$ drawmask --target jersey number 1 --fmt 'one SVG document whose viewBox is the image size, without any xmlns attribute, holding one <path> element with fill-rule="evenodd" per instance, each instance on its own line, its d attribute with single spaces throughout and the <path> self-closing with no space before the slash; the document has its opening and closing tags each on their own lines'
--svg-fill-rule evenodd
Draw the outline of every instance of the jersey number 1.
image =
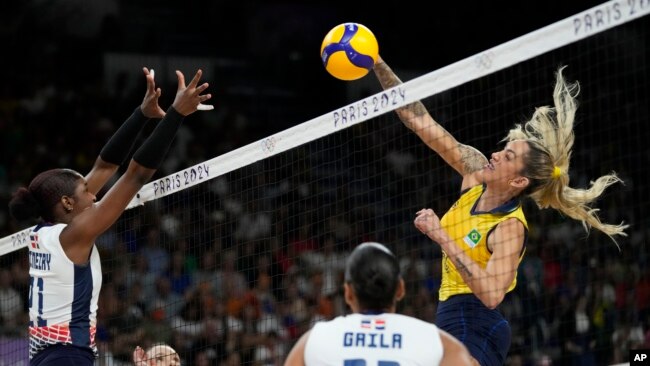
<svg viewBox="0 0 650 366">
<path fill-rule="evenodd" d="M 47 320 L 42 319 L 43 311 L 43 278 L 36 278 L 36 286 L 38 289 L 37 298 L 38 306 L 37 327 L 47 326 Z M 35 287 L 34 284 L 35 278 L 30 276 L 30 289 L 29 293 L 28 304 L 30 309 L 32 308 L 32 304 Z M 34 326 L 33 322 L 30 320 L 30 326 Z"/>
</svg>

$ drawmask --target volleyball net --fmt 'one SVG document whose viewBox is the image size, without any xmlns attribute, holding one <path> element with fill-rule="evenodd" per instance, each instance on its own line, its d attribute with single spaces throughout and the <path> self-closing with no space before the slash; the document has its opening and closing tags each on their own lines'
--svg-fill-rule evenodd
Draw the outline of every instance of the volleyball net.
<svg viewBox="0 0 650 366">
<path fill-rule="evenodd" d="M 317 320 L 329 319 L 346 312 L 341 286 L 346 254 L 364 240 L 383 242 L 399 256 L 408 291 L 399 311 L 434 322 L 441 268 L 439 247 L 421 235 L 412 225 L 416 210 L 431 206 L 441 217 L 459 196 L 460 177 L 399 121 L 393 110 L 421 100 L 434 118 L 461 142 L 475 147 L 487 155 L 501 148 L 499 143 L 513 124 L 525 122 L 538 106 L 551 105 L 555 71 L 566 64 L 565 78 L 580 81 L 581 89 L 570 174 L 572 187 L 587 187 L 590 180 L 615 170 L 626 184 L 611 187 L 597 204 L 603 222 L 630 222 L 629 237 L 621 240 L 621 252 L 606 236 L 594 231 L 587 236 L 580 224 L 551 211 L 526 208 L 530 229 L 527 252 L 518 272 L 518 286 L 500 306 L 514 329 L 510 357 L 530 362 L 546 357 L 556 360 L 566 356 L 565 341 L 577 335 L 570 316 L 586 300 L 591 327 L 587 332 L 596 345 L 594 355 L 601 365 L 616 360 L 624 348 L 634 343 L 628 330 L 648 322 L 648 302 L 629 291 L 650 280 L 647 270 L 648 200 L 644 165 L 648 163 L 648 44 L 648 3 L 640 1 L 610 1 L 382 92 L 378 84 L 370 96 L 230 152 L 152 181 L 139 192 L 117 223 L 96 242 L 102 256 L 104 283 L 101 295 L 97 338 L 104 361 L 127 364 L 134 347 L 162 341 L 171 344 L 189 365 L 203 358 L 240 364 L 283 359 L 292 343 Z M 28 244 L 29 228 L 0 240 L 0 256 L 17 251 Z M 3 348 L 1 359 L 23 358 L 11 345 Z"/>
</svg>

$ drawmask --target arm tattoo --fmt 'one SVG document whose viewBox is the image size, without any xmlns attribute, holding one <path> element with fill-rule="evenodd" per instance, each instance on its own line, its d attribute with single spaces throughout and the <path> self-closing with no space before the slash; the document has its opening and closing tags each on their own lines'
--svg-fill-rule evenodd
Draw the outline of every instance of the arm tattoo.
<svg viewBox="0 0 650 366">
<path fill-rule="evenodd" d="M 402 81 L 397 77 L 389 66 L 385 62 L 380 62 L 375 65 L 374 70 L 377 77 L 380 83 L 384 89 L 388 89 L 397 85 L 402 84 Z"/>
<path fill-rule="evenodd" d="M 469 278 L 473 277 L 473 275 L 471 271 L 469 269 L 460 259 L 456 258 L 455 257 L 456 267 L 459 272 L 464 272 Z"/>
<path fill-rule="evenodd" d="M 428 114 L 428 112 L 425 106 L 419 101 L 412 103 L 401 108 L 399 109 L 411 109 L 412 112 L 418 117 L 424 116 L 424 115 Z"/>
<path fill-rule="evenodd" d="M 488 163 L 487 158 L 476 149 L 470 146 L 458 143 L 457 147 L 460 152 L 461 156 L 461 160 L 463 168 L 465 174 L 472 173 L 479 170 L 483 168 L 484 165 Z"/>
<path fill-rule="evenodd" d="M 489 162 L 483 154 L 473 147 L 458 143 L 457 148 L 460 154 L 462 167 L 464 174 L 472 173 L 480 170 Z M 429 114 L 426 108 L 421 101 L 417 101 L 396 110 L 400 118 L 406 127 L 416 132 L 413 120 Z M 374 71 L 380 83 L 384 89 L 388 89 L 403 83 L 385 62 L 381 61 L 374 66 Z M 455 140 L 444 128 L 432 119 L 434 125 L 441 130 L 445 138 L 449 138 Z M 408 114 L 400 113 L 404 111 L 412 112 Z"/>
<path fill-rule="evenodd" d="M 375 73 L 383 89 L 388 89 L 403 83 L 395 74 L 389 66 L 385 62 L 381 62 L 376 64 L 374 68 Z M 407 128 L 414 130 L 414 127 L 412 121 L 399 113 L 400 111 L 409 110 L 417 117 L 421 117 L 429 113 L 428 112 L 423 104 L 419 101 L 418 101 L 397 109 L 396 111 Z"/>
<path fill-rule="evenodd" d="M 416 127 L 414 126 L 414 122 L 416 119 L 428 114 L 428 112 L 423 104 L 419 100 L 403 107 L 396 109 L 396 111 L 401 120 L 406 127 L 415 132 Z M 410 111 L 415 115 L 407 114 L 406 115 L 400 112 L 406 111 Z"/>
</svg>

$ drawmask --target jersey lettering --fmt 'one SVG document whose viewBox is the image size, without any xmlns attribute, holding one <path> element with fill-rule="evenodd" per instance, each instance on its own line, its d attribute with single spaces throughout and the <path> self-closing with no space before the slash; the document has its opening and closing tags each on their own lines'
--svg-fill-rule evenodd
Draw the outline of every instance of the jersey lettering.
<svg viewBox="0 0 650 366">
<path fill-rule="evenodd" d="M 347 359 L 349 360 L 344 360 L 344 366 L 365 366 L 367 365 L 366 360 L 362 359 Z M 381 360 L 377 362 L 377 366 L 400 366 L 399 362 Z"/>
<path fill-rule="evenodd" d="M 363 333 L 345 332 L 343 338 L 343 347 L 356 347 L 379 348 L 393 348 L 402 349 L 402 335 L 399 333 L 390 334 L 380 333 Z"/>
</svg>

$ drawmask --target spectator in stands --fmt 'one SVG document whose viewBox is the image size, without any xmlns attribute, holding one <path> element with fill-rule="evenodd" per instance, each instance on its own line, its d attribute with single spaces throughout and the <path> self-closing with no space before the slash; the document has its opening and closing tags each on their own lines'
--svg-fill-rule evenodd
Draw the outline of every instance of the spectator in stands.
<svg viewBox="0 0 650 366">
<path fill-rule="evenodd" d="M 561 365 L 573 366 L 586 365 L 596 365 L 595 360 L 594 350 L 596 343 L 593 332 L 593 325 L 591 321 L 591 315 L 587 306 L 587 297 L 582 295 L 573 301 L 570 307 L 561 315 L 560 322 L 560 338 L 563 339 L 562 350 L 563 357 L 561 361 Z"/>
<path fill-rule="evenodd" d="M 18 336 L 24 334 L 23 325 L 25 318 L 23 311 L 23 301 L 22 297 L 12 286 L 12 275 L 9 269 L 4 268 L 0 270 L 0 336 Z"/>
<path fill-rule="evenodd" d="M 222 288 L 221 279 L 217 271 L 218 269 L 216 264 L 217 254 L 214 250 L 209 250 L 204 252 L 199 262 L 199 267 L 192 274 L 192 286 L 196 289 L 201 289 L 210 293 L 215 296 L 220 297 L 224 294 L 221 293 Z"/>
<path fill-rule="evenodd" d="M 181 366 L 181 360 L 177 352 L 173 348 L 166 344 L 156 344 L 148 348 L 146 352 L 140 346 L 137 346 L 133 353 L 133 362 L 135 366 Z"/>
<path fill-rule="evenodd" d="M 167 272 L 169 268 L 171 260 L 171 255 L 165 248 L 161 247 L 161 239 L 162 235 L 161 231 L 158 227 L 152 226 L 146 232 L 144 245 L 139 250 L 138 255 L 146 259 L 147 261 L 147 270 L 157 276 L 161 275 Z"/>
</svg>

